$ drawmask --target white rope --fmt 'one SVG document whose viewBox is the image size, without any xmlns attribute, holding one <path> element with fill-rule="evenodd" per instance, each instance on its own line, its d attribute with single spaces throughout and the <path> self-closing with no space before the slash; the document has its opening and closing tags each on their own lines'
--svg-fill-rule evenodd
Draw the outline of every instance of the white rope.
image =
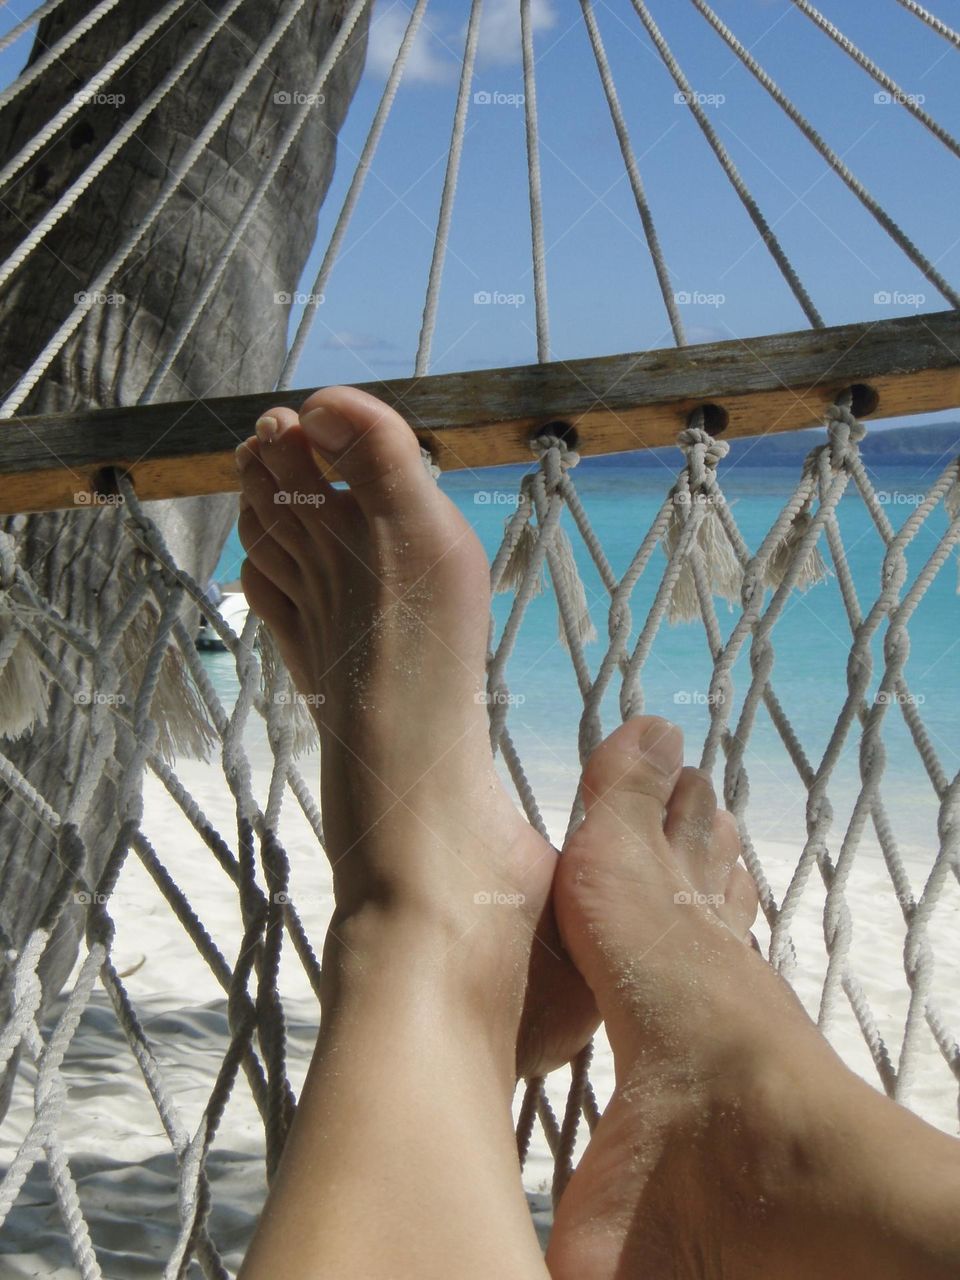
<svg viewBox="0 0 960 1280">
<path fill-rule="evenodd" d="M 171 173 L 154 204 L 88 286 L 84 300 L 78 302 L 19 380 L 0 406 L 0 418 L 9 417 L 20 407 L 93 306 L 98 295 L 108 291 L 112 280 L 155 222 L 184 179 L 203 154 L 210 142 L 267 61 L 271 53 L 304 5 L 305 0 L 289 0 L 278 19 L 233 86 Z M 213 34 L 223 25 L 244 0 L 231 0 L 215 24 Z M 75 191 L 73 187 L 47 217 L 55 213 L 58 221 L 69 206 L 64 202 Z M 83 174 L 78 182 L 90 183 Z"/>
<path fill-rule="evenodd" d="M 697 8 L 815 148 L 833 170 L 856 196 L 909 259 L 953 306 L 960 307 L 960 295 L 945 279 L 847 166 L 839 155 L 824 140 L 811 124 L 725 24 L 705 0 L 691 0 Z"/>
<path fill-rule="evenodd" d="M 353 176 L 315 280 L 276 385 L 277 389 L 287 389 L 292 385 L 296 370 L 322 298 L 325 294 L 329 277 L 338 258 L 341 247 L 394 103 L 395 97 L 415 38 L 426 10 L 428 0 L 417 0 L 409 20 Z"/>
<path fill-rule="evenodd" d="M 958 875 L 958 782 L 949 780 L 908 696 L 904 673 L 907 628 L 918 606 L 960 542 L 959 512 L 908 583 L 906 553 L 955 489 L 958 465 L 951 462 L 899 531 L 893 530 L 857 454 L 860 425 L 842 404 L 831 411 L 828 443 L 814 450 L 795 489 L 754 556 L 738 531 L 729 504 L 712 503 L 742 569 L 741 614 L 726 642 L 717 619 L 711 566 L 698 537 L 711 506 L 696 497 L 717 498 L 724 447 L 695 424 L 680 437 L 687 464 L 620 579 L 608 563 L 573 483 L 576 454 L 556 437 L 537 441 L 538 468 L 525 482 L 492 571 L 493 586 L 501 585 L 523 529 L 533 529 L 533 550 L 516 580 L 514 605 L 489 662 L 488 690 L 504 695 L 507 663 L 545 563 L 550 565 L 560 616 L 583 701 L 580 754 L 585 760 L 601 737 L 600 701 L 614 671 L 622 673 L 621 714 L 642 709 L 641 673 L 686 565 L 692 573 L 713 665 L 709 732 L 702 763 L 709 768 L 719 747 L 727 753 L 724 795 L 744 834 L 744 858 L 758 882 L 774 935 L 771 955 L 788 973 L 797 957 L 788 934 L 814 866 L 823 878 L 827 973 L 821 992 L 821 1021 L 829 1030 L 846 1000 L 887 1091 L 908 1102 L 923 1037 L 931 1034 L 953 1076 L 960 1076 L 956 1038 L 937 1005 L 929 930 L 949 875 Z M 86 1224 L 57 1132 L 65 1103 L 60 1068 L 99 971 L 178 1161 L 181 1230 L 164 1272 L 173 1278 L 196 1256 L 208 1276 L 227 1276 L 206 1224 L 212 1194 L 204 1169 L 225 1108 L 242 1068 L 267 1133 L 268 1163 L 275 1165 L 291 1114 L 282 1008 L 276 995 L 280 937 L 286 930 L 317 989 L 317 956 L 289 907 L 289 867 L 276 835 L 285 783 L 290 785 L 291 725 L 274 698 L 259 701 L 252 614 L 239 641 L 220 619 L 217 629 L 234 644 L 241 689 L 232 714 L 223 710 L 177 613 L 181 596 L 199 597 L 199 586 L 178 568 L 127 480 L 121 480 L 126 519 L 139 547 L 154 559 L 133 600 L 106 624 L 96 645 L 76 633 L 78 647 L 103 689 L 117 688 L 113 659 L 145 590 L 158 599 L 157 633 L 184 647 L 222 739 L 225 777 L 240 814 L 235 855 L 151 747 L 157 737 L 149 713 L 163 646 L 152 645 L 133 705 L 117 705 L 96 722 L 95 739 L 111 734 L 109 720 L 123 721 L 141 746 L 118 790 L 129 796 L 134 778 L 148 759 L 240 895 L 246 937 L 233 970 L 143 832 L 136 807 L 94 890 L 99 894 L 88 924 L 89 951 L 54 1032 L 37 1027 L 40 991 L 36 970 L 56 914 L 28 939 L 17 960 L 13 1018 L 0 1033 L 0 1063 L 19 1045 L 44 1067 L 34 1123 L 0 1184 L 0 1219 L 10 1209 L 34 1160 L 46 1159 L 72 1252 L 83 1275 L 99 1275 L 96 1234 Z M 232 1012 L 226 1055 L 199 1128 L 189 1134 L 177 1111 L 168 1079 L 110 957 L 113 927 L 107 914 L 110 894 L 129 848 L 133 847 L 223 989 Z M 811 766 L 773 690 L 773 631 L 820 536 L 826 535 L 852 634 L 847 697 L 820 763 Z M 866 823 L 872 816 L 908 932 L 903 968 L 911 996 L 896 1067 L 852 962 L 855 917 L 846 894 Z M 759 708 L 766 706 L 808 793 L 808 836 L 782 904 L 774 902 L 748 831 L 747 751 Z M 880 728 L 896 693 L 941 804 L 941 846 L 918 893 L 913 888 L 881 802 L 885 763 Z M 518 1128 L 518 1149 L 526 1152 L 537 1115 L 555 1160 L 555 1194 L 570 1175 L 581 1114 L 595 1124 L 598 1105 L 589 1087 L 587 1052 L 578 1059 L 560 1122 L 548 1104 L 541 1081 L 530 1081 Z M 587 662 L 567 564 L 559 570 L 561 519 L 567 509 L 599 573 L 609 614 L 609 644 L 594 678 Z M 880 593 L 867 612 L 861 611 L 840 532 L 840 501 L 853 481 L 884 542 L 884 570 Z M 836 764 L 855 727 L 861 726 L 859 795 L 834 860 L 827 848 L 833 817 L 829 796 Z M 678 492 L 685 515 L 635 646 L 628 655 L 629 600 L 673 520 Z M 258 810 L 242 740 L 245 723 L 254 709 L 264 715 L 274 756 L 265 808 Z M 540 814 L 507 728 L 509 697 L 490 697 L 491 729 L 533 822 Z M 71 824 L 51 814 L 61 839 L 64 898 L 87 860 Z M 795 526 L 801 530 L 780 584 L 764 606 L 764 567 Z M 889 629 L 879 696 L 866 704 L 871 639 L 886 618 Z M 22 599 L 33 627 L 44 604 L 22 570 L 4 573 L 13 607 Z M 751 674 L 737 723 L 730 732 L 733 665 L 746 644 L 750 646 Z M 259 883 L 252 842 L 260 834 L 264 887 Z M 75 634 L 47 610 L 46 620 L 66 638 Z M 816 493 L 820 503 L 808 522 L 796 524 Z M 77 817 L 87 806 L 83 799 L 71 802 Z M 255 1001 L 246 991 L 251 979 L 259 986 Z M 105 769 L 98 755 L 87 774 Z M 51 675 L 72 679 L 53 663 Z"/>
<path fill-rule="evenodd" d="M 284 159 L 298 137 L 311 112 L 316 110 L 315 103 L 364 11 L 373 0 L 353 0 L 326 52 L 309 90 L 293 114 L 291 120 L 274 148 L 260 178 L 197 294 L 189 311 L 170 341 L 166 345 L 162 356 L 137 403 L 149 403 L 154 397 L 185 342 L 200 319 L 229 262 L 256 214 Z"/>
<path fill-rule="evenodd" d="M 415 376 L 422 376 L 428 373 L 442 280 L 461 159 L 480 28 L 482 0 L 472 0 L 467 29 L 456 104 L 434 244 L 415 363 Z"/>
<path fill-rule="evenodd" d="M 960 34 L 914 0 L 897 0 L 902 6 L 926 23 L 935 31 L 960 49 Z"/>
<path fill-rule="evenodd" d="M 794 296 L 813 327 L 823 327 L 823 320 L 756 201 L 710 122 L 701 104 L 699 97 L 686 77 L 643 0 L 632 0 L 633 6 L 648 32 L 691 112 L 754 224 L 762 241 L 770 253 Z"/>
<path fill-rule="evenodd" d="M 4 164 L 0 172 L 0 186 L 4 185 L 50 141 L 151 38 L 188 0 L 168 0 L 167 4 L 142 28 L 123 45 L 117 52 L 51 119 L 41 130 Z M 181 69 L 170 80 L 169 89 L 182 75 Z M 157 103 L 153 100 L 148 110 L 141 115 L 141 121 Z"/>
<path fill-rule="evenodd" d="M 532 250 L 538 361 L 542 363 L 550 360 L 549 320 L 546 272 L 546 254 L 544 234 L 540 166 L 539 129 L 537 110 L 533 27 L 530 9 L 531 0 L 520 0 L 521 35 L 524 89 L 524 102 Z"/>
<path fill-rule="evenodd" d="M 593 11 L 592 0 L 581 0 L 581 6 L 598 70 L 641 221 L 662 296 L 676 343 L 681 346 L 686 344 L 684 328 L 657 231 L 617 93 L 616 87 Z"/>
<path fill-rule="evenodd" d="M 909 93 L 904 90 L 818 10 L 807 0 L 793 0 L 794 4 L 823 31 L 850 57 L 878 83 L 886 90 L 892 101 L 898 103 L 919 121 L 952 152 L 960 158 L 960 142 L 922 108 L 916 94 Z"/>
<path fill-rule="evenodd" d="M 108 13 L 117 6 L 120 0 L 101 0 L 98 4 L 43 54 L 27 67 L 4 91 L 0 92 L 0 110 L 32 84 L 54 63 L 61 60 L 68 49 L 90 30 Z"/>
<path fill-rule="evenodd" d="M 40 22 L 60 6 L 65 0 L 46 0 L 46 3 L 42 4 L 35 10 L 19 22 L 0 39 L 0 53 L 15 41 L 27 30 Z"/>
</svg>

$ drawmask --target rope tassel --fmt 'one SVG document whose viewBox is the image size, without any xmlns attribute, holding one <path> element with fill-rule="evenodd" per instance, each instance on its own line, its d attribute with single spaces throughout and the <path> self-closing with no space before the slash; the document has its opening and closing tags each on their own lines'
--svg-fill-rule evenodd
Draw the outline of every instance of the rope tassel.
<svg viewBox="0 0 960 1280">
<path fill-rule="evenodd" d="M 505 541 L 513 543 L 505 566 L 496 585 L 497 593 L 519 591 L 526 578 L 536 550 L 537 535 L 532 525 L 533 504 L 530 492 L 532 475 L 526 475 L 521 482 L 518 510 L 507 521 L 505 527 Z M 544 589 L 544 580 L 542 570 L 532 588 L 532 595 L 541 594 Z"/>
<path fill-rule="evenodd" d="M 15 740 L 39 725 L 46 723 L 48 706 L 48 692 L 41 665 L 26 636 L 18 626 L 11 610 L 4 606 L 0 611 L 0 737 Z"/>
<path fill-rule="evenodd" d="M 274 637 L 267 627 L 261 624 L 258 630 L 261 676 L 261 690 L 266 701 L 274 701 L 284 707 L 285 716 L 292 731 L 292 756 L 296 758 L 318 747 L 318 733 L 309 709 L 309 702 L 296 691 L 291 677 L 284 664 Z"/>
<path fill-rule="evenodd" d="M 38 724 L 47 722 L 48 692 L 40 661 L 7 601 L 3 599 L 0 603 L 0 738 L 16 739 Z M 0 531 L 0 589 L 5 593 L 12 589 L 16 580 L 16 551 L 14 541 L 8 533 Z"/>
<path fill-rule="evenodd" d="M 550 564 L 555 593 L 560 606 L 559 623 L 559 638 L 564 647 L 569 649 L 569 639 L 564 620 L 565 612 L 575 636 L 582 645 L 597 640 L 597 633 L 592 620 L 584 587 L 577 568 L 572 544 L 566 532 L 558 525 L 555 531 Z"/>
<path fill-rule="evenodd" d="M 780 586 L 790 570 L 813 519 L 808 501 L 795 517 L 783 539 L 778 543 L 769 556 L 764 573 L 764 583 L 775 591 Z M 803 592 L 826 579 L 830 573 L 817 544 L 813 544 L 799 568 L 793 585 Z"/>
<path fill-rule="evenodd" d="M 733 604 L 739 601 L 742 582 L 742 569 L 717 510 L 717 504 L 723 501 L 723 496 L 709 474 L 728 450 L 727 443 L 715 439 L 698 425 L 680 432 L 677 443 L 687 456 L 687 467 L 673 491 L 673 507 L 670 520 L 663 538 L 663 548 L 672 562 L 679 549 L 689 519 L 699 519 L 699 526 L 684 558 L 674 585 L 668 610 L 668 618 L 671 623 L 694 621 L 700 616 L 700 603 L 691 557 L 696 549 L 700 553 L 711 592 Z M 703 514 L 695 515 L 693 508 L 700 508 Z"/>
</svg>

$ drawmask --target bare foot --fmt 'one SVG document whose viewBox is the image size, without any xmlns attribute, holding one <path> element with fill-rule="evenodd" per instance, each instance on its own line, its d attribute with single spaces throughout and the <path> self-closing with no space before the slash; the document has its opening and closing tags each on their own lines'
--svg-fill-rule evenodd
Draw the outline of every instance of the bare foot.
<svg viewBox="0 0 960 1280">
<path fill-rule="evenodd" d="M 267 413 L 238 452 L 242 491 L 240 534 L 247 556 L 241 579 L 251 607 L 270 626 L 301 695 L 309 701 L 321 738 L 321 801 L 337 906 L 328 951 L 339 965 L 388 919 L 428 925 L 439 942 L 438 962 L 469 968 L 490 1023 L 516 1041 L 518 1074 L 539 1074 L 569 1059 L 586 1041 L 597 1020 L 591 995 L 559 944 L 550 898 L 557 853 L 525 822 L 498 780 L 489 745 L 484 673 L 489 606 L 489 568 L 475 533 L 426 472 L 415 435 L 398 415 L 373 397 L 351 387 L 333 387 L 312 394 L 298 414 L 280 407 Z M 323 462 L 332 463 L 350 490 L 337 489 L 325 480 Z"/>
<path fill-rule="evenodd" d="M 681 732 L 661 719 L 639 718 L 620 727 L 594 754 L 584 774 L 588 816 L 562 852 L 553 895 L 561 936 L 593 990 L 605 1021 L 616 1064 L 616 1090 L 559 1205 L 547 1259 L 553 1280 L 658 1280 L 760 1277 L 771 1280 L 929 1278 L 960 1274 L 960 1234 L 951 1205 L 960 1187 L 959 1146 L 855 1078 L 830 1049 L 787 986 L 744 941 L 757 909 L 756 890 L 738 859 L 740 845 L 731 815 L 717 811 L 713 787 L 697 770 L 683 769 Z"/>
</svg>

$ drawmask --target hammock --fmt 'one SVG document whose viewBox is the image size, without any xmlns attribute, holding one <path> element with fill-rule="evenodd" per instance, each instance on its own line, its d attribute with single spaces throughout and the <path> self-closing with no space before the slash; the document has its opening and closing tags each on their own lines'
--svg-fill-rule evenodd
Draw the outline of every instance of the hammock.
<svg viewBox="0 0 960 1280">
<path fill-rule="evenodd" d="M 863 387 L 837 393 L 786 503 L 760 536 L 746 534 L 725 491 L 723 422 L 701 405 L 678 434 L 679 464 L 664 496 L 650 507 L 625 568 L 610 563 L 577 486 L 578 432 L 556 424 L 535 434 L 490 576 L 502 598 L 491 625 L 487 686 L 491 741 L 530 823 L 551 835 L 517 742 L 518 695 L 537 675 L 510 666 L 530 614 L 552 602 L 581 708 L 576 752 L 582 764 L 616 719 L 644 710 L 644 680 L 679 628 L 701 631 L 708 677 L 699 739 L 687 735 L 688 756 L 723 777 L 723 802 L 738 819 L 745 861 L 759 888 L 769 961 L 797 987 L 827 1035 L 853 1020 L 865 1051 L 854 1064 L 893 1097 L 922 1111 L 932 1093 L 955 1104 L 960 1073 L 957 1015 L 942 967 L 957 964 L 947 945 L 960 882 L 958 786 L 946 746 L 928 729 L 910 663 L 909 626 L 927 597 L 954 589 L 952 556 L 960 539 L 960 463 L 949 458 L 897 528 L 861 457 Z M 96 1078 L 78 1098 L 71 1049 L 83 1018 L 104 1017 L 136 1062 L 175 1161 L 171 1194 L 177 1209 L 162 1274 L 228 1277 L 237 1248 L 223 1215 L 230 1191 L 217 1151 L 231 1149 L 228 1105 L 242 1093 L 261 1121 L 266 1177 L 275 1171 L 292 1117 L 302 1063 L 288 1046 L 318 1011 L 283 995 L 283 972 L 295 964 L 317 998 L 323 921 L 296 888 L 303 869 L 291 852 L 291 821 L 323 843 L 322 818 L 298 760 L 314 745 L 311 726 L 269 637 L 251 614 L 236 635 L 181 564 L 129 475 L 116 471 L 107 514 L 121 525 L 134 567 L 118 608 L 93 637 L 48 599 L 22 561 L 22 518 L 0 532 L 0 680 L 11 738 L 41 720 L 54 687 L 89 721 L 89 751 L 67 805 L 54 808 L 0 741 L 0 772 L 10 805 L 49 835 L 59 868 L 55 888 L 26 939 L 3 938 L 13 997 L 0 1034 L 0 1070 L 19 1060 L 8 1162 L 0 1184 L 0 1225 L 19 1213 L 32 1170 L 43 1169 L 55 1196 L 62 1236 L 82 1277 L 105 1275 L 105 1250 L 71 1150 L 78 1134 L 97 1132 Z M 135 861 L 145 870 L 223 994 L 223 1050 L 198 1118 L 176 1087 L 179 1023 L 137 1003 L 133 979 L 116 964 L 117 886 Z M 789 609 L 826 591 L 839 597 L 845 621 L 845 686 L 825 746 L 804 741 L 778 688 L 777 642 Z M 523 1081 L 516 1105 L 519 1160 L 552 1161 L 553 1197 L 560 1195 L 601 1106 L 589 1081 L 590 1047 L 557 1079 Z M 772 874 L 754 837 L 750 746 L 760 731 L 779 741 L 804 804 L 802 829 L 786 874 Z M 311 108 L 294 107 L 256 186 L 196 289 L 195 303 L 165 339 L 138 405 L 151 402 L 192 336 Z M 289 388 L 384 129 L 428 1 L 417 0 L 276 387 Z M 815 329 L 824 322 L 644 1 L 631 0 L 637 16 L 798 304 Z M 0 272 L 0 284 L 13 277 L 240 7 L 228 2 L 71 187 L 42 212 Z M 415 368 L 428 376 L 479 40 L 482 0 L 472 0 Z M 691 2 L 912 263 L 954 308 L 960 297 L 704 1 Z M 849 896 L 872 842 L 880 855 L 870 867 L 897 927 L 869 946 L 902 953 L 903 997 L 897 1016 L 876 1008 Z M 551 356 L 531 3 L 519 0 L 538 359 Z M 581 0 L 583 19 L 674 338 L 685 344 L 683 323 L 592 5 Z M 240 944 L 227 955 L 172 871 L 172 813 L 236 899 Z M 142 223 L 129 233 L 5 396 L 1 413 L 12 421 L 150 228 Z M 904 816 L 886 800 L 893 772 L 886 747 L 893 732 L 918 753 L 936 829 L 924 859 L 905 853 Z M 171 0 L 3 167 L 3 182 L 18 174 L 184 6 Z M 276 22 L 163 187 L 157 215 L 262 69 L 304 1 L 275 5 Z M 56 1005 L 45 1012 L 39 966 L 69 905 L 83 905 L 85 931 L 76 968 Z M 806 0 L 792 2 L 946 148 L 960 155 L 957 140 Z M 99 778 L 114 769 L 118 808 L 115 840 L 95 859 L 82 834 Z M 235 698 L 225 699 L 193 644 L 192 611 L 200 609 L 227 647 L 235 677 Z M 185 747 L 222 765 L 220 824 L 177 774 L 176 760 Z M 120 2 L 101 0 L 0 96 L 10 102 Z M 370 1 L 353 0 L 305 97 L 321 93 Z M 868 598 L 850 566 L 852 513 L 865 519 L 874 588 Z M 858 766 L 849 816 L 837 817 L 838 778 L 852 750 Z M 896 3 L 955 47 L 960 35 L 913 0 Z M 261 787 L 251 760 L 251 733 L 265 733 L 272 762 Z M 165 792 L 165 814 L 144 810 L 145 771 Z M 49 0 L 4 37 L 10 41 L 64 2 Z M 138 749 L 120 766 L 114 750 L 119 732 L 131 733 Z M 572 794 L 569 829 L 582 817 L 579 794 Z"/>
</svg>

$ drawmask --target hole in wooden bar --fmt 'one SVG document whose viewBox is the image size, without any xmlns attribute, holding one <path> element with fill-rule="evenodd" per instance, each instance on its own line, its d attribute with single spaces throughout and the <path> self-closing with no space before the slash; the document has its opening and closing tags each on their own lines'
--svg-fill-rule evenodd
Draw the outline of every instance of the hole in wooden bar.
<svg viewBox="0 0 960 1280">
<path fill-rule="evenodd" d="M 688 417 L 688 425 L 693 425 L 698 411 L 702 414 L 702 427 L 710 435 L 714 437 L 721 435 L 728 425 L 729 421 L 729 415 L 726 409 L 716 403 L 706 403 Z"/>
<path fill-rule="evenodd" d="M 90 505 L 113 505 L 123 500 L 118 482 L 118 470 L 112 466 L 107 466 L 96 471 L 91 478 L 90 482 L 91 498 Z"/>
<path fill-rule="evenodd" d="M 850 389 L 851 395 L 851 411 L 855 417 L 862 418 L 876 411 L 879 404 L 879 394 L 868 384 L 858 383 L 852 385 Z"/>
<path fill-rule="evenodd" d="M 534 429 L 530 435 L 530 441 L 548 436 L 552 436 L 562 441 L 569 449 L 573 450 L 577 448 L 579 440 L 578 431 L 572 423 L 562 420 L 553 420 Z"/>
</svg>

